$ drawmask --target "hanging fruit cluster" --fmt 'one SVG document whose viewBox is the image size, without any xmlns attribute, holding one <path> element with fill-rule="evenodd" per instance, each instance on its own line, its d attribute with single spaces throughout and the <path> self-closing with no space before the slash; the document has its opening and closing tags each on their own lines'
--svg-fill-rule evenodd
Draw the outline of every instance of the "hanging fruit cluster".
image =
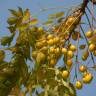
<svg viewBox="0 0 96 96">
<path fill-rule="evenodd" d="M 90 0 L 85 0 L 80 6 L 76 7 L 76 9 L 72 11 L 72 13 L 65 18 L 64 16 L 64 12 L 60 12 L 53 14 L 49 14 L 49 19 L 48 21 L 43 23 L 42 26 L 38 27 L 37 25 L 39 20 L 35 18 L 31 17 L 29 9 L 27 9 L 23 12 L 22 8 L 19 7 L 18 11 L 12 10 L 10 9 L 11 14 L 12 12 L 12 17 L 8 18 L 7 22 L 8 22 L 9 26 L 8 28 L 11 34 L 10 36 L 3 37 L 1 40 L 1 45 L 7 47 L 4 49 L 0 50 L 0 64 L 1 62 L 0 68 L 2 72 L 0 70 L 0 95 L 5 96 L 9 94 L 16 95 L 21 94 L 21 93 L 25 95 L 30 92 L 30 95 L 36 91 L 38 96 L 37 88 L 39 87 L 44 89 L 44 92 L 41 92 L 40 95 L 45 96 L 76 96 L 76 92 L 75 88 L 79 89 L 83 89 L 82 88 L 84 84 L 90 84 L 93 79 L 93 75 L 90 71 L 89 69 L 92 68 L 96 71 L 95 59 L 94 59 L 96 55 L 96 33 L 94 29 L 92 28 L 87 32 L 84 31 L 81 25 L 82 17 L 85 13 L 85 9 L 89 1 Z M 5 50 L 10 51 L 11 51 L 12 55 L 10 62 L 6 62 L 5 60 L 6 54 Z M 71 79 L 71 75 L 73 76 L 71 73 L 72 70 L 75 70 L 74 75 L 75 84 L 72 84 Z M 35 68 L 30 69 L 27 65 L 28 62 L 31 62 L 30 67 L 32 63 L 34 67 Z M 12 42 L 14 38 L 16 39 L 16 43 L 12 46 Z M 18 87 L 24 84 L 24 88 L 23 92 L 20 87 Z M 48 25 L 49 25 L 53 26 L 51 28 L 47 29 Z M 95 64 L 90 67 L 90 66 L 87 65 L 91 63 Z M 61 60 L 62 58 L 62 63 L 60 66 L 59 60 Z M 81 79 L 77 79 L 79 74 L 80 74 Z M 81 40 L 84 40 L 83 44 L 80 43 Z M 15 90 L 19 90 L 16 94 Z M 15 79 L 11 79 L 15 76 L 16 77 Z M 8 89 L 7 86 L 11 86 Z M 5 89 L 7 91 L 4 93 Z M 90 61 L 88 60 L 90 57 Z"/>
</svg>

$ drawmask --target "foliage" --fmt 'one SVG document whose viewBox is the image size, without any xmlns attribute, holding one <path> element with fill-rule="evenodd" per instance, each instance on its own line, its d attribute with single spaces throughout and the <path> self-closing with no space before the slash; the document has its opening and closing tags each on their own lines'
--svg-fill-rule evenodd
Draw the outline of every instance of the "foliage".
<svg viewBox="0 0 96 96">
<path fill-rule="evenodd" d="M 5 47 L 4 49 L 0 50 L 0 96 L 7 96 L 8 94 L 18 96 L 24 96 L 28 93 L 32 96 L 32 92 L 39 96 L 77 96 L 76 91 L 76 89 L 80 90 L 83 86 L 83 84 L 88 84 L 93 80 L 93 76 L 91 72 L 90 73 L 90 68 L 94 70 L 96 70 L 95 58 L 96 54 L 96 30 L 94 30 L 94 26 L 90 22 L 85 9 L 86 8 L 88 3 L 89 3 L 89 0 L 84 0 L 82 4 L 74 10 L 67 16 L 64 16 L 65 12 L 61 12 L 50 14 L 48 16 L 48 21 L 41 23 L 45 27 L 38 26 L 39 21 L 37 18 L 33 18 L 31 17 L 29 9 L 27 9 L 24 11 L 19 6 L 17 11 L 12 9 L 8 9 L 11 13 L 11 17 L 8 18 L 7 23 L 9 24 L 8 28 L 10 32 L 10 34 L 12 35 L 3 37 L 0 41 L 1 45 Z M 89 23 L 90 29 L 88 32 L 85 32 L 82 26 L 82 16 L 85 15 Z M 6 55 L 6 51 L 10 51 L 12 56 L 11 60 L 8 63 L 5 59 Z M 75 70 L 74 78 L 75 85 L 72 81 L 71 74 L 72 70 Z M 32 62 L 30 64 L 31 67 L 33 64 L 33 68 L 32 68 L 28 66 L 28 62 Z M 62 64 L 57 63 L 61 58 L 62 60 Z M 78 80 L 78 75 L 80 74 L 82 78 Z M 15 38 L 16 41 L 14 45 L 12 43 Z M 92 16 L 93 20 L 95 20 L 94 16 L 90 13 L 93 17 Z M 82 53 L 80 58 L 78 54 Z M 51 28 L 46 29 L 46 27 L 50 27 L 51 25 Z M 83 44 L 80 43 L 80 41 L 83 41 Z M 87 63 L 89 64 L 89 62 L 91 66 L 88 66 Z M 38 89 L 43 91 L 39 92 Z M 95 1 L 92 3 L 95 4 Z M 91 11 L 88 8 L 89 12 Z M 85 26 L 87 25 L 84 22 Z M 90 61 L 87 59 L 90 58 Z M 21 87 L 24 86 L 23 88 Z"/>
</svg>

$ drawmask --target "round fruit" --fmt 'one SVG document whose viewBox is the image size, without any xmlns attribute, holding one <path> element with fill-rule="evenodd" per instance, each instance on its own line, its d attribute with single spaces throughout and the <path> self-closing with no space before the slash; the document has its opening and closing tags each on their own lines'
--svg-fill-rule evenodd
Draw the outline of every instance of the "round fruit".
<svg viewBox="0 0 96 96">
<path fill-rule="evenodd" d="M 68 70 L 64 70 L 63 72 L 62 70 L 62 76 L 65 80 L 66 79 L 69 77 L 69 71 Z"/>
<path fill-rule="evenodd" d="M 70 49 L 67 53 L 68 58 L 72 58 L 74 55 L 72 51 Z"/>
<path fill-rule="evenodd" d="M 44 53 L 40 52 L 38 52 L 36 59 L 37 64 L 41 64 L 45 61 L 46 57 L 46 55 Z"/>
<path fill-rule="evenodd" d="M 68 25 L 72 24 L 74 20 L 74 17 L 69 17 L 66 23 Z"/>
<path fill-rule="evenodd" d="M 36 59 L 38 51 L 37 53 L 37 51 L 33 51 L 32 53 L 32 57 L 35 59 Z"/>
<path fill-rule="evenodd" d="M 53 39 L 55 44 L 58 43 L 59 43 L 60 40 L 59 37 L 56 37 Z"/>
<path fill-rule="evenodd" d="M 71 68 L 73 63 L 71 59 L 68 59 L 66 63 L 66 65 L 70 68 Z"/>
<path fill-rule="evenodd" d="M 93 32 L 89 31 L 85 33 L 86 37 L 88 38 L 92 37 L 92 33 Z"/>
<path fill-rule="evenodd" d="M 49 46 L 53 45 L 54 43 L 53 39 L 49 39 L 51 40 L 47 40 L 49 41 L 47 42 Z"/>
<path fill-rule="evenodd" d="M 81 81 L 77 80 L 75 84 L 75 87 L 80 90 L 81 88 L 82 90 L 83 85 Z"/>
<path fill-rule="evenodd" d="M 91 73 L 87 73 L 83 75 L 83 83 L 87 84 L 91 82 L 93 78 L 92 74 Z"/>
<path fill-rule="evenodd" d="M 95 43 L 94 45 L 93 43 L 89 45 L 89 49 L 91 52 L 95 50 L 96 48 Z"/>
<path fill-rule="evenodd" d="M 81 72 L 85 72 L 87 69 L 88 68 L 84 65 L 81 65 L 79 68 L 80 73 Z"/>
<path fill-rule="evenodd" d="M 48 49 L 46 46 L 43 47 L 39 50 L 43 52 L 43 53 L 47 53 Z"/>
<path fill-rule="evenodd" d="M 56 59 L 51 59 L 50 61 L 50 65 L 54 66 L 55 64 L 56 66 Z"/>
<path fill-rule="evenodd" d="M 49 51 L 52 53 L 55 53 L 55 48 L 54 47 L 50 47 Z"/>
<path fill-rule="evenodd" d="M 44 47 L 43 46 L 42 42 L 37 42 L 36 45 L 37 49 L 38 48 Z"/>
<path fill-rule="evenodd" d="M 53 39 L 53 35 L 49 34 L 47 37 L 48 41 L 50 39 Z"/>
<path fill-rule="evenodd" d="M 55 54 L 58 54 L 59 55 L 61 51 L 59 47 L 58 46 L 55 50 Z"/>
<path fill-rule="evenodd" d="M 76 33 L 73 33 L 72 35 L 72 39 L 74 40 L 78 40 L 76 39 L 78 38 Z"/>
<path fill-rule="evenodd" d="M 65 48 L 63 48 L 61 49 L 63 54 L 66 55 L 67 53 L 67 49 Z"/>
<path fill-rule="evenodd" d="M 88 56 L 89 56 L 89 52 L 87 51 L 83 53 L 85 54 L 82 55 L 82 59 L 83 61 L 87 60 Z"/>
<path fill-rule="evenodd" d="M 0 61 L 2 61 L 5 57 L 5 52 L 2 50 L 0 50 Z"/>
<path fill-rule="evenodd" d="M 69 49 L 72 51 L 76 51 L 76 46 L 75 45 L 71 45 Z"/>
</svg>

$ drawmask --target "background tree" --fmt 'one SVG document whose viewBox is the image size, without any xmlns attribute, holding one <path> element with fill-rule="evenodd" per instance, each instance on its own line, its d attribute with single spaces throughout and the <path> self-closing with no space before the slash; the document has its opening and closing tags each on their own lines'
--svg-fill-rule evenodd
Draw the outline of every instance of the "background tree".
<svg viewBox="0 0 96 96">
<path fill-rule="evenodd" d="M 87 0 L 83 0 L 83 3 L 67 11 L 67 13 L 61 12 L 50 14 L 48 16 L 48 21 L 42 23 L 42 24 L 37 20 L 39 19 L 31 17 L 29 9 L 27 9 L 24 11 L 19 6 L 17 11 L 12 9 L 8 9 L 11 13 L 11 17 L 9 17 L 7 21 L 9 25 L 8 28 L 11 34 L 10 36 L 6 36 L 1 39 L 1 45 L 5 47 L 0 51 L 0 96 L 5 96 L 9 94 L 13 95 L 17 95 L 26 96 L 29 92 L 30 96 L 34 93 L 34 91 L 37 96 L 77 96 L 76 91 L 76 89 L 81 90 L 84 84 L 90 84 L 93 79 L 93 75 L 90 70 L 92 70 L 90 69 L 96 70 L 95 58 L 96 54 L 96 41 L 95 36 L 96 38 L 95 24 L 94 24 L 96 21 L 94 16 L 91 10 L 87 6 L 90 1 L 94 6 L 95 4 L 95 0 L 93 1 Z M 8 62 L 4 60 L 5 58 L 6 53 L 4 52 L 7 50 L 11 52 L 12 59 Z M 86 26 L 89 25 L 90 28 L 89 28 L 88 32 L 85 32 L 83 26 L 82 28 L 83 23 L 85 27 Z M 90 14 L 92 18 L 92 22 L 90 22 L 90 20 L 86 12 L 86 8 Z M 85 14 L 87 21 L 88 19 L 88 24 L 87 23 L 82 21 L 82 18 Z M 33 65 L 33 68 L 29 67 L 27 63 L 29 62 Z M 74 76 L 73 80 L 74 82 L 71 81 L 71 76 Z M 12 42 L 15 38 L 16 41 L 13 45 Z M 60 59 L 62 60 L 62 64 L 58 63 Z M 73 69 L 74 71 L 74 75 L 71 74 Z M 47 9 L 42 10 L 45 11 L 49 9 Z M 43 26 L 39 26 L 40 23 Z M 83 40 L 83 44 L 81 43 Z"/>
</svg>

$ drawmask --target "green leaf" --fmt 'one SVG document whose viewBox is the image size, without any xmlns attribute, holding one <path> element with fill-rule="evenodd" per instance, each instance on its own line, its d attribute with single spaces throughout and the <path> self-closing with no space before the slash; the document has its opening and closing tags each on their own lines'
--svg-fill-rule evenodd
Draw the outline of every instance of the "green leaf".
<svg viewBox="0 0 96 96">
<path fill-rule="evenodd" d="M 7 21 L 9 25 L 11 25 L 16 24 L 17 18 L 13 17 L 9 17 Z"/>
<path fill-rule="evenodd" d="M 8 27 L 7 27 L 11 33 L 15 33 L 16 29 L 16 27 L 14 26 L 10 26 Z"/>
<path fill-rule="evenodd" d="M 65 95 L 69 90 L 69 89 L 62 85 L 60 85 L 59 87 L 58 85 L 58 90 L 59 96 L 65 96 Z M 68 94 L 68 96 L 69 96 L 69 95 Z"/>
<path fill-rule="evenodd" d="M 17 27 L 19 31 L 24 31 L 28 28 L 28 24 L 23 24 Z"/>
<path fill-rule="evenodd" d="M 60 17 L 62 18 L 58 18 L 58 23 L 61 23 L 64 19 L 64 17 Z"/>
<path fill-rule="evenodd" d="M 49 25 L 53 23 L 53 20 L 49 19 L 49 20 L 43 23 L 43 25 Z"/>
<path fill-rule="evenodd" d="M 21 7 L 18 7 L 18 14 L 21 16 L 23 16 L 23 11 Z"/>
<path fill-rule="evenodd" d="M 71 90 L 70 91 L 71 96 L 76 96 L 77 94 L 76 95 L 76 90 L 73 84 L 71 83 L 69 83 L 69 86 Z"/>
<path fill-rule="evenodd" d="M 11 43 L 13 39 L 15 34 L 10 35 L 12 36 L 6 36 L 1 39 L 1 45 L 5 46 L 8 45 L 8 47 Z"/>
<path fill-rule="evenodd" d="M 10 9 L 8 9 L 11 13 L 12 15 L 18 17 L 18 12 L 14 10 Z"/>
</svg>

